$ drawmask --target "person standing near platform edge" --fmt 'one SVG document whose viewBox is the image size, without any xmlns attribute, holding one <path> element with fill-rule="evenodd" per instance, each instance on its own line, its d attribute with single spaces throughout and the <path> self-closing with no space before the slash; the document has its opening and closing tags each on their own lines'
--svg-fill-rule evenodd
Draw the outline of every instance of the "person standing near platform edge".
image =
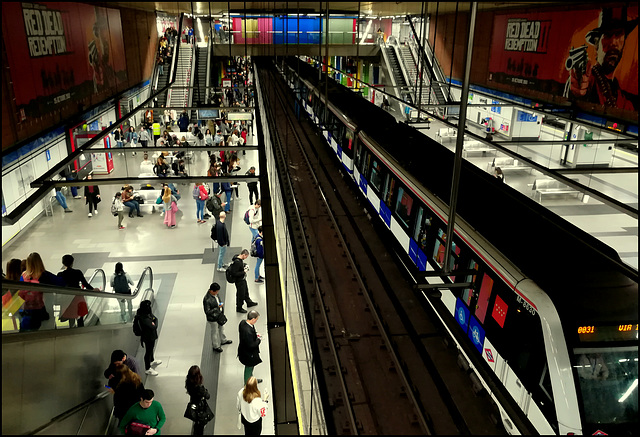
<svg viewBox="0 0 640 437">
<path fill-rule="evenodd" d="M 259 346 L 261 342 L 261 336 L 255 331 L 255 325 L 260 315 L 258 311 L 252 310 L 247 313 L 247 320 L 240 321 L 239 328 L 239 343 L 237 355 L 239 360 L 245 367 L 243 380 L 245 385 L 249 379 L 253 374 L 254 367 L 262 362 L 259 353 Z M 262 382 L 262 379 L 257 379 L 258 384 Z"/>
<path fill-rule="evenodd" d="M 244 248 L 240 254 L 233 256 L 231 265 L 228 267 L 231 272 L 231 276 L 235 279 L 233 283 L 236 285 L 236 311 L 240 313 L 245 313 L 248 311 L 242 308 L 244 302 L 246 302 L 248 307 L 257 306 L 256 302 L 252 301 L 250 297 L 246 279 L 246 273 L 250 268 L 243 262 L 249 257 L 249 251 Z"/>
</svg>

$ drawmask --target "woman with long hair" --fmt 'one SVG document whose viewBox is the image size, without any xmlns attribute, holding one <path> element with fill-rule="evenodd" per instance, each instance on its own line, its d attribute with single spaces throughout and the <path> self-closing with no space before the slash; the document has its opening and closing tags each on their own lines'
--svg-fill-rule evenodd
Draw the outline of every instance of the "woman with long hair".
<svg viewBox="0 0 640 437">
<path fill-rule="evenodd" d="M 114 414 L 120 421 L 124 416 L 132 405 L 140 401 L 144 387 L 139 375 L 131 370 L 126 364 L 121 364 L 116 367 L 116 374 L 112 381 L 118 381 L 116 386 L 111 388 L 114 392 Z"/>
<path fill-rule="evenodd" d="M 237 399 L 237 406 L 238 410 L 241 415 L 241 421 L 244 426 L 246 436 L 256 436 L 261 434 L 262 426 L 262 418 L 266 416 L 268 398 L 267 394 L 263 399 L 258 387 L 258 383 L 256 377 L 252 376 L 247 381 L 246 385 L 238 392 Z"/>
<path fill-rule="evenodd" d="M 129 285 L 135 285 L 129 275 L 124 271 L 122 262 L 115 263 L 115 269 L 114 274 L 111 279 L 110 284 L 116 294 L 130 295 L 132 294 Z M 125 306 L 128 305 L 128 312 L 129 320 L 132 320 L 132 299 L 118 299 L 121 312 L 121 322 L 126 324 L 127 320 Z"/>
<path fill-rule="evenodd" d="M 84 197 L 89 208 L 88 217 L 92 217 L 92 213 L 98 214 L 97 205 L 100 201 L 100 191 L 99 186 L 95 185 L 88 185 L 84 187 Z M 92 180 L 92 175 L 88 175 L 86 180 Z"/>
<path fill-rule="evenodd" d="M 178 209 L 177 204 L 177 198 L 172 194 L 171 189 L 167 186 L 165 189 L 162 199 L 164 203 L 165 210 L 165 214 L 164 223 L 170 228 L 176 228 L 176 221 L 175 217 Z"/>
<path fill-rule="evenodd" d="M 197 413 L 196 416 L 202 420 L 194 420 L 194 435 L 203 435 L 205 425 L 213 418 L 213 415 L 207 401 L 210 397 L 209 392 L 203 384 L 203 378 L 199 366 L 193 364 L 190 368 L 186 377 L 185 384 L 186 390 L 190 397 L 189 404 L 195 404 Z"/>
<path fill-rule="evenodd" d="M 140 307 L 137 311 L 134 323 L 139 323 L 141 330 L 141 343 L 145 349 L 144 362 L 145 360 L 145 373 L 148 375 L 157 376 L 158 372 L 151 368 L 151 366 L 156 366 L 162 363 L 162 360 L 154 360 L 154 349 L 156 341 L 158 337 L 157 331 L 159 322 L 152 312 L 152 304 L 150 300 L 145 300 L 140 303 Z"/>
<path fill-rule="evenodd" d="M 25 300 L 22 314 L 21 331 L 30 330 L 36 330 L 40 328 L 42 321 L 49 320 L 50 316 L 45 307 L 44 296 L 42 292 L 27 290 L 19 290 L 19 296 Z M 46 284 L 60 286 L 65 286 L 64 281 L 45 269 L 42 259 L 38 252 L 33 252 L 26 258 L 26 267 L 20 278 L 20 281 Z"/>
</svg>

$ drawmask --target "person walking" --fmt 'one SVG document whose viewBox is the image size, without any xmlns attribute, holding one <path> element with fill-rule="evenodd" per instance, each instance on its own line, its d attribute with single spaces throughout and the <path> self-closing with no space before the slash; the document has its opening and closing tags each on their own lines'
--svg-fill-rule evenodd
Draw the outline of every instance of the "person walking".
<svg viewBox="0 0 640 437">
<path fill-rule="evenodd" d="M 162 360 L 154 360 L 154 351 L 155 343 L 158 337 L 157 331 L 158 327 L 158 319 L 153 315 L 151 305 L 152 307 L 151 301 L 145 300 L 140 303 L 140 307 L 137 311 L 134 323 L 138 323 L 142 333 L 141 336 L 141 344 L 145 349 L 144 362 L 145 360 L 145 373 L 148 375 L 157 376 L 158 372 L 150 367 L 156 366 L 162 363 Z"/>
<path fill-rule="evenodd" d="M 138 424 L 150 426 L 143 434 L 150 435 L 160 435 L 162 427 L 166 421 L 166 417 L 161 404 L 154 400 L 155 394 L 150 388 L 143 391 L 139 402 L 131 406 L 120 422 L 119 427 L 121 434 L 124 434 L 127 427 L 134 422 Z M 132 430 L 129 434 L 140 433 Z M 139 425 L 134 427 L 139 428 Z"/>
<path fill-rule="evenodd" d="M 148 130 L 143 127 L 145 126 L 141 126 L 140 129 L 139 137 L 139 141 L 141 145 L 141 147 L 147 147 L 149 141 L 151 141 L 151 137 Z"/>
<path fill-rule="evenodd" d="M 259 199 L 258 187 L 258 183 L 259 182 L 256 181 L 252 182 L 248 182 L 247 185 L 249 192 L 249 196 L 250 204 L 254 204 L 254 194 L 255 196 L 255 200 Z M 256 176 L 255 172 L 256 168 L 252 166 L 246 173 L 247 176 Z"/>
<path fill-rule="evenodd" d="M 224 211 L 224 205 L 226 205 L 226 202 L 222 202 L 220 198 L 222 191 L 218 191 L 215 195 L 210 196 L 210 198 L 205 202 L 206 209 L 210 211 L 213 218 L 215 218 L 216 222 L 219 221 L 220 213 Z"/>
<path fill-rule="evenodd" d="M 115 209 L 116 216 L 118 217 L 118 230 L 123 230 L 126 228 L 122 224 L 124 216 L 124 204 L 122 201 L 122 196 L 120 192 L 117 192 L 114 197 L 112 204 L 112 210 Z"/>
<path fill-rule="evenodd" d="M 262 418 L 266 416 L 268 405 L 268 394 L 265 394 L 264 399 L 258 388 L 258 381 L 255 377 L 251 376 L 247 381 L 243 388 L 237 393 L 237 405 L 238 411 L 241 416 L 241 423 L 243 424 L 246 436 L 257 436 L 261 434 L 262 428 Z"/>
<path fill-rule="evenodd" d="M 248 307 L 256 306 L 258 304 L 252 301 L 249 295 L 249 292 L 246 280 L 246 273 L 249 268 L 244 262 L 249 256 L 249 252 L 247 249 L 243 249 L 241 253 L 232 257 L 232 262 L 229 268 L 231 271 L 231 275 L 234 279 L 234 283 L 236 286 L 236 312 L 245 313 L 248 311 L 243 308 L 243 303 L 246 302 Z"/>
<path fill-rule="evenodd" d="M 223 262 L 225 254 L 227 249 L 230 245 L 230 239 L 229 234 L 226 228 L 225 222 L 226 218 L 226 214 L 224 211 L 219 213 L 219 219 L 215 225 L 215 230 L 216 240 L 218 244 L 219 248 L 219 253 L 218 258 L 217 269 L 219 272 L 223 272 L 226 270 L 223 266 Z"/>
<path fill-rule="evenodd" d="M 115 266 L 115 270 L 110 282 L 112 288 L 116 294 L 127 295 L 131 295 L 132 293 L 129 285 L 135 285 L 130 277 L 123 269 L 123 264 L 119 261 Z M 130 322 L 133 318 L 132 309 L 132 299 L 118 299 L 121 312 L 121 322 L 126 324 L 127 320 L 125 306 L 126 304 L 128 307 L 128 318 Z"/>
<path fill-rule="evenodd" d="M 116 384 L 115 386 L 110 386 L 114 396 L 113 400 L 114 404 L 114 416 L 118 419 L 120 423 L 130 408 L 140 400 L 145 389 L 143 384 L 139 375 L 131 369 L 125 364 L 118 364 L 115 369 L 116 376 L 114 380 Z"/>
<path fill-rule="evenodd" d="M 223 302 L 219 300 L 218 296 L 220 289 L 220 285 L 215 282 L 210 285 L 208 292 L 205 295 L 203 301 L 204 312 L 208 323 L 211 329 L 211 342 L 213 351 L 220 353 L 224 350 L 221 347 L 222 345 L 231 344 L 232 340 L 227 339 L 224 333 L 224 325 L 227 320 L 226 316 L 224 314 Z"/>
<path fill-rule="evenodd" d="M 262 362 L 259 353 L 259 346 L 261 342 L 261 336 L 255 331 L 255 325 L 260 315 L 257 311 L 253 310 L 248 312 L 246 320 L 242 320 L 239 324 L 239 342 L 237 355 L 240 362 L 245 366 L 244 373 L 244 385 L 248 382 L 249 378 L 253 376 L 253 371 L 254 367 Z M 263 379 L 258 379 L 256 383 L 261 383 Z"/>
<path fill-rule="evenodd" d="M 122 148 L 123 146 L 124 134 L 122 131 L 121 127 L 118 125 L 114 130 L 112 133 L 117 148 Z"/>
<path fill-rule="evenodd" d="M 135 130 L 133 126 L 130 126 L 128 130 L 127 129 L 126 138 L 127 142 L 130 147 L 136 147 L 138 142 L 138 134 Z M 136 156 L 136 151 L 132 152 L 132 156 Z"/>
<path fill-rule="evenodd" d="M 98 214 L 97 205 L 101 200 L 100 197 L 100 188 L 96 185 L 90 185 L 92 186 L 87 185 L 84 189 L 84 197 L 89 208 L 88 217 L 92 217 L 92 213 Z M 88 180 L 92 180 L 92 175 L 88 175 L 87 178 Z"/>
<path fill-rule="evenodd" d="M 74 258 L 71 254 L 67 254 L 62 257 L 62 263 L 65 269 L 56 275 L 64 280 L 65 286 L 80 289 L 82 284 L 85 290 L 94 291 L 100 291 L 90 285 L 81 271 L 73 268 Z M 60 322 L 69 321 L 69 327 L 74 327 L 77 319 L 78 327 L 84 327 L 84 318 L 88 313 L 88 307 L 85 298 L 80 295 L 75 295 L 60 317 Z"/>
<path fill-rule="evenodd" d="M 262 263 L 264 259 L 264 252 L 262 226 L 258 227 L 258 233 L 254 239 L 257 260 L 256 265 L 254 272 L 255 280 L 256 283 L 264 283 L 264 277 L 260 275 L 260 268 Z"/>
<path fill-rule="evenodd" d="M 108 367 L 104 372 L 104 377 L 108 379 L 108 385 L 113 388 L 116 387 L 119 381 L 117 371 L 118 367 L 124 364 L 132 371 L 136 373 L 140 376 L 139 367 L 137 362 L 134 357 L 128 355 L 122 350 L 114 350 L 111 354 L 110 363 Z"/>
<path fill-rule="evenodd" d="M 207 400 L 210 399 L 210 395 L 203 383 L 203 377 L 199 366 L 193 364 L 189 370 L 185 382 L 185 388 L 190 397 L 187 407 L 188 411 L 193 408 L 192 419 L 194 423 L 193 435 L 203 435 L 205 426 L 209 421 L 213 419 L 214 415 L 209 406 Z"/>
<path fill-rule="evenodd" d="M 258 228 L 262 226 L 262 221 L 261 200 L 257 199 L 252 207 L 249 208 L 249 226 L 252 236 L 252 243 L 258 234 Z"/>
</svg>

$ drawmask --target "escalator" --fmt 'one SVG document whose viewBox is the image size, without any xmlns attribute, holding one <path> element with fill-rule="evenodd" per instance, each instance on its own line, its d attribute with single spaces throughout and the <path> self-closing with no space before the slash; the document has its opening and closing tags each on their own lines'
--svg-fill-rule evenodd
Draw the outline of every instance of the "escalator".
<svg viewBox="0 0 640 437">
<path fill-rule="evenodd" d="M 396 94 L 404 101 L 411 103 L 412 100 L 408 92 L 407 82 L 405 78 L 401 67 L 400 62 L 393 47 L 390 45 L 383 49 L 386 53 L 388 61 L 388 70 L 393 76 L 395 83 L 398 88 Z"/>
<path fill-rule="evenodd" d="M 194 82 L 193 106 L 205 106 L 206 102 L 206 78 L 208 65 L 207 65 L 209 49 L 207 45 L 203 47 L 197 47 Z"/>
<path fill-rule="evenodd" d="M 48 434 L 104 434 L 109 424 L 113 402 L 111 396 L 105 395 L 103 371 L 107 366 L 111 352 L 119 348 L 141 359 L 144 351 L 139 350 L 139 339 L 132 335 L 131 319 L 122 323 L 120 301 L 125 300 L 125 316 L 128 316 L 126 301 L 132 302 L 132 307 L 137 308 L 142 300 L 148 299 L 155 303 L 152 269 L 147 266 L 140 276 L 132 295 L 118 295 L 106 291 L 106 274 L 99 268 L 88 281 L 92 286 L 104 291 L 95 291 L 3 280 L 2 351 L 3 434 L 39 433 Z M 29 299 L 37 293 L 41 293 L 49 318 L 43 321 L 37 330 L 26 330 L 28 318 L 21 295 Z M 61 315 L 66 314 L 71 305 L 79 305 L 79 301 L 85 301 L 88 312 L 84 319 L 84 328 L 68 320 L 60 321 Z"/>
</svg>

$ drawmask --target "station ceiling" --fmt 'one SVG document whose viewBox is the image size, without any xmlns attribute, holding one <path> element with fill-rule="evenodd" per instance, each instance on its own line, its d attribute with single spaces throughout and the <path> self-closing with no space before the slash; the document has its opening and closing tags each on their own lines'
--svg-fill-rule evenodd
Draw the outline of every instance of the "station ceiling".
<svg viewBox="0 0 640 437">
<path fill-rule="evenodd" d="M 217 2 L 112 2 L 104 3 L 105 6 L 164 12 L 170 14 L 186 13 L 219 15 L 233 13 L 266 13 L 321 13 L 326 11 L 327 4 L 331 13 L 348 13 L 378 16 L 405 15 L 421 15 L 423 3 L 427 13 L 432 14 L 455 13 L 457 4 L 459 12 L 470 10 L 471 2 L 453 2 L 449 1 L 433 2 L 344 2 L 340 1 L 326 2 Z M 478 2 L 478 10 L 510 9 L 556 5 L 563 2 L 501 1 L 503 2 Z"/>
</svg>

